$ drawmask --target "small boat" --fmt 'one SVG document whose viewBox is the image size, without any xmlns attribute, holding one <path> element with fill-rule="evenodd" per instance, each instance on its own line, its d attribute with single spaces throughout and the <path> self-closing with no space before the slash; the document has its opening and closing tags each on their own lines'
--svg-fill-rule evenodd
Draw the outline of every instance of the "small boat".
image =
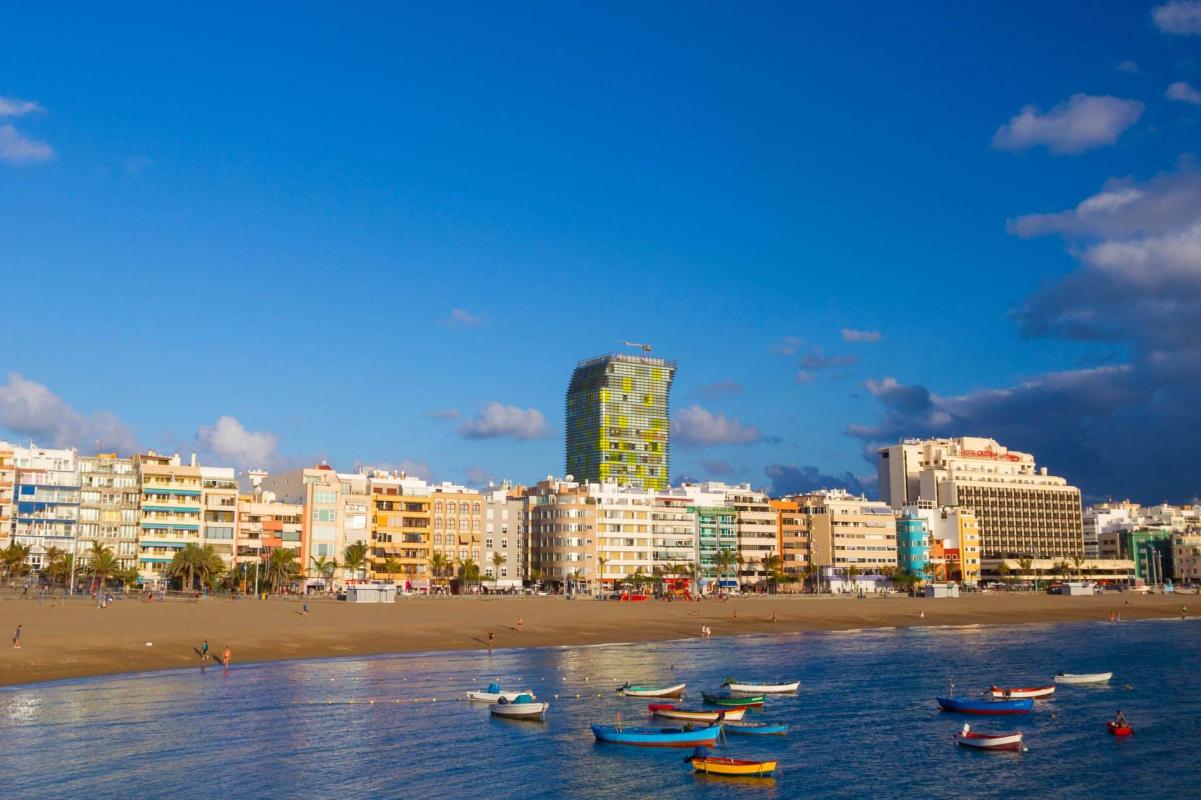
<svg viewBox="0 0 1201 800">
<path fill-rule="evenodd" d="M 765 695 L 737 695 L 730 693 L 718 693 L 702 692 L 703 699 L 706 704 L 722 706 L 748 707 L 753 706 L 760 706 L 764 705 L 765 699 Z"/>
<path fill-rule="evenodd" d="M 1132 727 L 1128 724 L 1124 725 L 1119 725 L 1112 721 L 1107 723 L 1107 729 L 1110 734 L 1117 736 L 1128 736 L 1133 735 L 1134 732 Z"/>
<path fill-rule="evenodd" d="M 513 719 L 544 719 L 545 714 L 549 707 L 549 703 L 535 701 L 531 694 L 523 694 L 511 702 L 502 700 L 489 706 L 490 713 L 495 716 Z"/>
<path fill-rule="evenodd" d="M 777 766 L 777 761 L 760 761 L 742 760 L 709 756 L 703 757 L 693 757 L 689 759 L 692 766 L 696 772 L 711 775 L 751 777 L 767 777 L 773 774 Z"/>
<path fill-rule="evenodd" d="M 726 733 L 744 735 L 787 735 L 790 726 L 785 723 L 757 722 L 736 721 L 732 722 L 727 721 L 722 724 L 723 729 Z"/>
<path fill-rule="evenodd" d="M 1030 713 L 1033 708 L 1033 699 L 1029 698 L 1006 700 L 991 700 L 966 697 L 956 697 L 950 698 L 938 697 L 937 702 L 942 710 L 952 712 L 983 715 L 1006 715 Z"/>
<path fill-rule="evenodd" d="M 1113 672 L 1097 673 L 1089 673 L 1075 674 L 1060 672 L 1054 676 L 1055 683 L 1070 684 L 1091 684 L 1108 683 L 1112 677 Z"/>
<path fill-rule="evenodd" d="M 719 723 L 726 721 L 740 721 L 746 713 L 746 708 L 730 708 L 718 710 L 694 709 L 679 708 L 671 704 L 648 704 L 648 711 L 658 717 L 696 722 Z"/>
<path fill-rule="evenodd" d="M 640 746 L 663 747 L 688 747 L 702 745 L 713 746 L 721 733 L 721 727 L 716 725 L 690 729 L 682 727 L 625 727 L 618 725 L 608 725 L 592 724 L 591 729 L 597 741 Z"/>
<path fill-rule="evenodd" d="M 723 685 L 733 693 L 737 693 L 754 695 L 778 693 L 792 693 L 798 691 L 800 681 L 771 683 L 764 682 L 758 683 L 747 683 L 737 682 L 732 679 L 728 679 Z"/>
<path fill-rule="evenodd" d="M 491 703 L 497 703 L 502 698 L 509 702 L 514 702 L 519 696 L 526 695 L 534 697 L 532 690 L 508 691 L 503 691 L 498 683 L 492 683 L 487 687 L 485 691 L 470 691 L 466 693 L 467 699 L 471 701 Z"/>
<path fill-rule="evenodd" d="M 1001 751 L 1022 751 L 1022 732 L 998 734 L 984 734 L 970 731 L 969 726 L 965 724 L 962 731 L 955 734 L 956 743 L 962 746 L 980 750 Z"/>
<path fill-rule="evenodd" d="M 995 685 L 990 687 L 989 694 L 994 698 L 1002 699 L 1025 698 L 1029 698 L 1040 699 L 1049 697 L 1053 695 L 1055 691 L 1054 684 L 1037 687 L 1003 688 Z"/>
<path fill-rule="evenodd" d="M 631 697 L 651 697 L 678 698 L 682 696 L 686 683 L 666 686 L 631 685 L 627 683 L 617 689 L 618 694 Z"/>
</svg>

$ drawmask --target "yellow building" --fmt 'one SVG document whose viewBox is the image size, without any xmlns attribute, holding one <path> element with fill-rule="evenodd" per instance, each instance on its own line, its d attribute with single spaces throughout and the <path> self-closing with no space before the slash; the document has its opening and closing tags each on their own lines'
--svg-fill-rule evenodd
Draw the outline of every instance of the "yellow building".
<svg viewBox="0 0 1201 800">
<path fill-rule="evenodd" d="M 371 539 L 371 567 L 374 578 L 394 579 L 415 589 L 429 588 L 431 576 L 430 561 L 432 553 L 431 531 L 432 527 L 432 498 L 429 486 L 418 479 L 409 478 L 401 474 L 375 471 L 369 477 L 372 534 Z M 394 563 L 394 570 L 386 565 Z"/>
<path fill-rule="evenodd" d="M 958 541 L 959 545 L 958 564 L 960 576 L 959 580 L 966 584 L 974 584 L 979 582 L 981 575 L 981 563 L 982 549 L 980 527 L 974 512 L 969 509 L 954 509 L 953 515 L 957 518 Z"/>
<path fill-rule="evenodd" d="M 434 487 L 433 504 L 433 528 L 432 550 L 443 553 L 449 564 L 456 568 L 470 559 L 484 571 L 482 542 L 484 498 L 482 494 L 451 484 Z"/>
<path fill-rule="evenodd" d="M 0 442 L 0 548 L 8 546 L 11 542 L 11 528 L 13 512 L 13 497 L 15 477 L 15 466 L 13 446 L 5 442 Z"/>
<path fill-rule="evenodd" d="M 178 455 L 166 456 L 152 452 L 134 456 L 140 475 L 141 489 L 140 528 L 138 546 L 138 568 L 144 582 L 152 584 L 169 580 L 166 570 L 176 553 L 188 544 L 201 544 L 203 491 L 200 467 L 192 465 L 183 466 Z"/>
</svg>

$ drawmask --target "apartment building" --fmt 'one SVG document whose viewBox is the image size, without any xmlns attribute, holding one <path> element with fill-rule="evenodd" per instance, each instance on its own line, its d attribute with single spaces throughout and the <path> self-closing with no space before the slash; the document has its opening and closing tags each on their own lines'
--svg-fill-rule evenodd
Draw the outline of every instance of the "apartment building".
<svg viewBox="0 0 1201 800">
<path fill-rule="evenodd" d="M 1174 534 L 1172 542 L 1172 553 L 1173 575 L 1174 580 L 1196 584 L 1201 582 L 1201 528 L 1195 528 L 1190 530 Z"/>
<path fill-rule="evenodd" d="M 205 503 L 201 472 L 194 459 L 187 465 L 182 464 L 178 454 L 167 456 L 150 451 L 133 457 L 140 480 L 140 528 L 138 542 L 138 568 L 143 583 L 153 585 L 168 581 L 167 568 L 178 551 L 190 544 L 201 545 Z"/>
<path fill-rule="evenodd" d="M 652 570 L 671 577 L 671 584 L 686 588 L 692 582 L 684 576 L 697 561 L 697 538 L 698 518 L 694 510 L 695 500 L 683 489 L 669 489 L 655 493 L 652 509 L 651 529 L 652 539 Z"/>
<path fill-rule="evenodd" d="M 274 493 L 263 489 L 262 482 L 267 476 L 267 472 L 255 470 L 248 473 L 252 487 L 251 494 L 239 494 L 237 504 L 235 543 L 235 579 L 242 586 L 254 586 L 256 573 L 261 576 L 263 568 L 272 551 L 282 548 L 295 551 L 299 565 L 304 527 L 304 505 L 282 502 L 277 499 Z"/>
<path fill-rule="evenodd" d="M 881 498 L 895 508 L 921 500 L 941 506 L 961 507 L 973 510 L 979 522 L 983 552 L 990 555 L 1026 555 L 1044 557 L 1071 557 L 1084 555 L 1084 538 L 1080 491 L 1063 478 L 1048 474 L 1047 468 L 1037 468 L 1033 455 L 1010 450 L 989 438 L 961 437 L 949 439 L 908 440 L 878 450 L 878 470 Z"/>
<path fill-rule="evenodd" d="M 735 509 L 731 506 L 720 505 L 725 496 L 708 494 L 694 498 L 699 502 L 708 501 L 715 504 L 694 505 L 690 508 L 697 520 L 697 563 L 702 591 L 711 592 L 720 589 L 731 589 L 738 587 L 737 566 L 720 568 L 719 554 L 725 552 L 738 556 L 738 540 Z"/>
<path fill-rule="evenodd" d="M 79 502 L 79 479 L 77 453 L 72 449 L 41 448 L 32 443 L 29 447 L 13 447 L 13 489 L 14 505 L 12 538 L 16 543 L 31 547 L 27 562 L 33 569 L 40 569 L 47 565 L 52 549 L 72 554 L 77 548 Z"/>
<path fill-rule="evenodd" d="M 14 456 L 14 445 L 0 441 L 0 548 L 7 547 L 11 542 L 14 511 L 14 494 L 16 471 Z"/>
<path fill-rule="evenodd" d="M 322 581 L 313 565 L 315 561 L 322 559 L 344 562 L 346 549 L 350 544 L 361 543 L 369 544 L 371 537 L 371 499 L 367 475 L 363 473 L 340 473 L 328 464 L 323 464 L 262 477 L 259 481 L 264 493 L 271 492 L 280 503 L 303 507 L 297 562 L 310 585 L 320 585 Z M 333 576 L 336 587 L 350 580 L 364 578 L 365 570 L 352 571 L 340 565 Z"/>
<path fill-rule="evenodd" d="M 557 587 L 586 589 L 597 587 L 596 505 L 589 496 L 588 488 L 572 480 L 548 477 L 528 490 L 530 579 Z"/>
<path fill-rule="evenodd" d="M 484 527 L 484 495 L 465 487 L 449 483 L 443 483 L 433 487 L 432 552 L 442 552 L 450 565 L 460 565 L 470 559 L 484 571 L 483 531 Z"/>
<path fill-rule="evenodd" d="M 526 532 L 526 502 L 523 489 L 506 483 L 497 488 L 491 488 L 483 493 L 484 508 L 482 566 L 485 577 L 492 587 L 500 590 L 521 588 L 526 570 L 527 557 L 525 544 Z M 499 564 L 495 563 L 495 556 L 499 556 Z"/>
<path fill-rule="evenodd" d="M 202 545 L 210 547 L 225 563 L 227 570 L 233 570 L 236 563 L 236 550 L 235 537 L 238 500 L 238 484 L 235 469 L 226 467 L 205 467 L 200 468 L 203 510 L 201 537 Z"/>
<path fill-rule="evenodd" d="M 367 474 L 370 497 L 371 521 L 371 568 L 375 578 L 398 580 L 408 590 L 430 589 L 432 576 L 430 561 L 432 553 L 432 508 L 434 500 L 430 485 L 419 479 L 409 477 L 402 473 L 374 470 Z"/>
<path fill-rule="evenodd" d="M 110 549 L 124 569 L 137 568 L 141 495 L 139 474 L 133 458 L 124 458 L 111 453 L 79 457 L 80 498 L 79 519 L 79 550 L 81 554 L 89 552 L 95 542 Z"/>
<path fill-rule="evenodd" d="M 811 540 L 812 562 L 826 571 L 845 575 L 852 566 L 862 573 L 878 572 L 882 569 L 896 567 L 898 559 L 896 521 L 893 509 L 884 503 L 853 495 L 841 489 L 830 489 L 798 497 L 801 514 L 807 517 Z"/>
<path fill-rule="evenodd" d="M 653 513 L 656 491 L 632 486 L 620 486 L 613 480 L 601 484 L 593 483 L 587 485 L 588 494 L 594 503 L 597 558 L 597 575 L 602 587 L 612 587 L 628 581 L 636 573 L 650 577 L 654 571 L 653 552 Z"/>
</svg>

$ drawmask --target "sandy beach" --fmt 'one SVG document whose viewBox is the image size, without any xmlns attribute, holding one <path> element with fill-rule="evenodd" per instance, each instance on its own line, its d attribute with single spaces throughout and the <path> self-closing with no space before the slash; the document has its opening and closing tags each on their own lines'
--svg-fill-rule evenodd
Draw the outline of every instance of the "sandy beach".
<svg viewBox="0 0 1201 800">
<path fill-rule="evenodd" d="M 389 606 L 351 605 L 330 600 L 309 600 L 310 614 L 302 614 L 302 602 L 291 599 L 175 601 L 148 604 L 136 599 L 123 599 L 103 611 L 83 599 L 60 605 L 40 604 L 36 598 L 0 600 L 0 629 L 6 637 L 0 648 L 0 686 L 95 675 L 195 666 L 201 663 L 196 649 L 205 638 L 215 656 L 229 644 L 235 662 L 441 650 L 487 649 L 490 632 L 497 648 L 677 639 L 698 636 L 702 625 L 711 627 L 713 637 L 761 633 L 924 625 L 1002 624 L 1107 619 L 1114 610 L 1125 620 L 1179 615 L 1182 604 L 1197 614 L 1201 604 L 1196 596 L 1144 596 L 1128 593 L 1086 597 L 1064 597 L 1041 594 L 986 594 L 955 599 L 819 597 L 776 596 L 687 603 L 569 600 L 559 597 L 477 597 L 405 598 Z M 18 624 L 22 625 L 21 649 L 13 649 L 10 637 Z"/>
</svg>

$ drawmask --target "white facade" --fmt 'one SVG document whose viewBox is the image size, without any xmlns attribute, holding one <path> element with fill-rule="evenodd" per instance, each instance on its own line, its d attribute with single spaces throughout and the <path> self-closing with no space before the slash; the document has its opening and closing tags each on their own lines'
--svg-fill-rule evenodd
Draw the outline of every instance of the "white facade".
<svg viewBox="0 0 1201 800">
<path fill-rule="evenodd" d="M 80 488 L 77 452 L 73 449 L 41 448 L 32 443 L 29 447 L 12 447 L 14 472 L 12 540 L 31 549 L 26 562 L 35 569 L 46 567 L 51 547 L 69 554 L 78 549 L 78 523 Z"/>
</svg>

